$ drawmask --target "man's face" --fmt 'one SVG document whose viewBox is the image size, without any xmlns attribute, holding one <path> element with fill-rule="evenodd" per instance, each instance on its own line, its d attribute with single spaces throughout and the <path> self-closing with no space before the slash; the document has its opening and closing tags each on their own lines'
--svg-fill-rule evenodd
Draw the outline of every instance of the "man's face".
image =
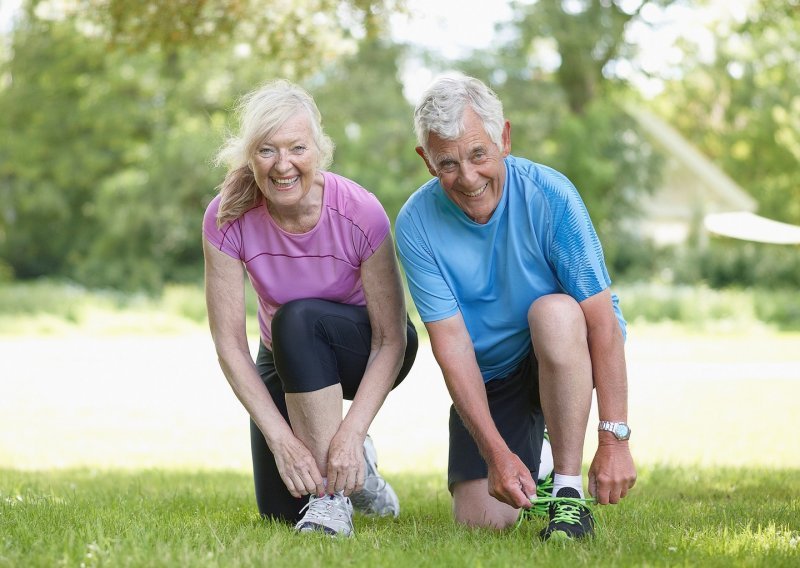
<svg viewBox="0 0 800 568">
<path fill-rule="evenodd" d="M 427 155 L 420 147 L 416 151 L 423 157 L 431 173 L 437 177 L 449 198 L 471 218 L 478 223 L 488 222 L 502 195 L 505 178 L 505 166 L 503 160 L 510 152 L 510 124 L 506 121 L 502 135 L 502 151 L 489 137 L 480 118 L 469 106 L 464 113 L 465 132 L 456 140 L 446 140 L 433 133 L 429 135 Z"/>
</svg>

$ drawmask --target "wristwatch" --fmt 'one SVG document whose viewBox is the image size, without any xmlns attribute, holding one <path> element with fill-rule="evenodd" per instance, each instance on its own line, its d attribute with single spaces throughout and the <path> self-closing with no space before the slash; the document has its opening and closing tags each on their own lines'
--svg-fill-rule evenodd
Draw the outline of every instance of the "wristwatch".
<svg viewBox="0 0 800 568">
<path fill-rule="evenodd" d="M 598 431 L 607 431 L 612 432 L 616 439 L 622 441 L 630 439 L 631 429 L 625 422 L 599 421 Z"/>
</svg>

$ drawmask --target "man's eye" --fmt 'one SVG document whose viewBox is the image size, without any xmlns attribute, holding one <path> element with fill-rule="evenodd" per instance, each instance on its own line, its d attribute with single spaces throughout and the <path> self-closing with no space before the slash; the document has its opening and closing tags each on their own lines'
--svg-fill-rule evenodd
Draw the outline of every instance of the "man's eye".
<svg viewBox="0 0 800 568">
<path fill-rule="evenodd" d="M 456 164 L 453 162 L 445 162 L 440 165 L 440 170 L 443 172 L 450 173 L 456 170 Z"/>
</svg>

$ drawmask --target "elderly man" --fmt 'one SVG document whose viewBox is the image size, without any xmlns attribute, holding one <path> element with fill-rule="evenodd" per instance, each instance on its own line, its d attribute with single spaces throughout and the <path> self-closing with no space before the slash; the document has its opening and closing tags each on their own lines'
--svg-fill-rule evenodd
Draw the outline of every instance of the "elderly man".
<svg viewBox="0 0 800 568">
<path fill-rule="evenodd" d="M 581 470 L 584 440 L 594 389 L 597 393 L 599 417 L 598 447 L 588 475 L 588 491 L 601 504 L 618 503 L 635 483 L 636 472 L 628 445 L 626 365 L 624 355 L 625 323 L 610 285 L 600 243 L 579 194 L 567 178 L 551 168 L 511 155 L 510 123 L 504 118 L 502 105 L 495 93 L 477 79 L 459 75 L 440 77 L 425 92 L 414 114 L 419 153 L 434 178 L 417 190 L 405 204 L 396 221 L 398 248 L 413 298 L 430 337 L 432 348 L 454 403 L 451 409 L 448 478 L 456 521 L 467 525 L 503 528 L 515 523 L 521 509 L 530 509 L 537 496 L 535 480 L 546 422 L 552 448 L 554 469 L 552 496 L 539 494 L 538 501 L 550 504 L 543 539 L 568 539 L 592 536 L 595 522 L 584 498 Z"/>
</svg>

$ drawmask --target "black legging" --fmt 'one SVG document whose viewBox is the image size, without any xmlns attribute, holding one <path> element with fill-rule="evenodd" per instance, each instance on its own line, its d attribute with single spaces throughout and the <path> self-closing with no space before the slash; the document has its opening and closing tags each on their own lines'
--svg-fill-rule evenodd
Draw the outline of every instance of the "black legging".
<svg viewBox="0 0 800 568">
<path fill-rule="evenodd" d="M 272 352 L 261 343 L 256 363 L 258 371 L 281 414 L 289 422 L 285 398 L 285 392 L 310 392 L 341 382 L 344 399 L 350 400 L 354 398 L 365 370 L 371 348 L 371 329 L 366 308 L 316 299 L 293 300 L 279 308 L 272 320 Z M 250 420 L 250 429 L 256 499 L 260 515 L 295 523 L 300 519 L 299 510 L 307 503 L 307 498 L 294 498 L 287 489 L 278 472 L 274 457 L 258 427 Z M 392 388 L 396 387 L 407 375 L 414 361 L 418 346 L 416 330 L 409 319 L 407 326 L 407 346 L 402 367 Z"/>
</svg>

